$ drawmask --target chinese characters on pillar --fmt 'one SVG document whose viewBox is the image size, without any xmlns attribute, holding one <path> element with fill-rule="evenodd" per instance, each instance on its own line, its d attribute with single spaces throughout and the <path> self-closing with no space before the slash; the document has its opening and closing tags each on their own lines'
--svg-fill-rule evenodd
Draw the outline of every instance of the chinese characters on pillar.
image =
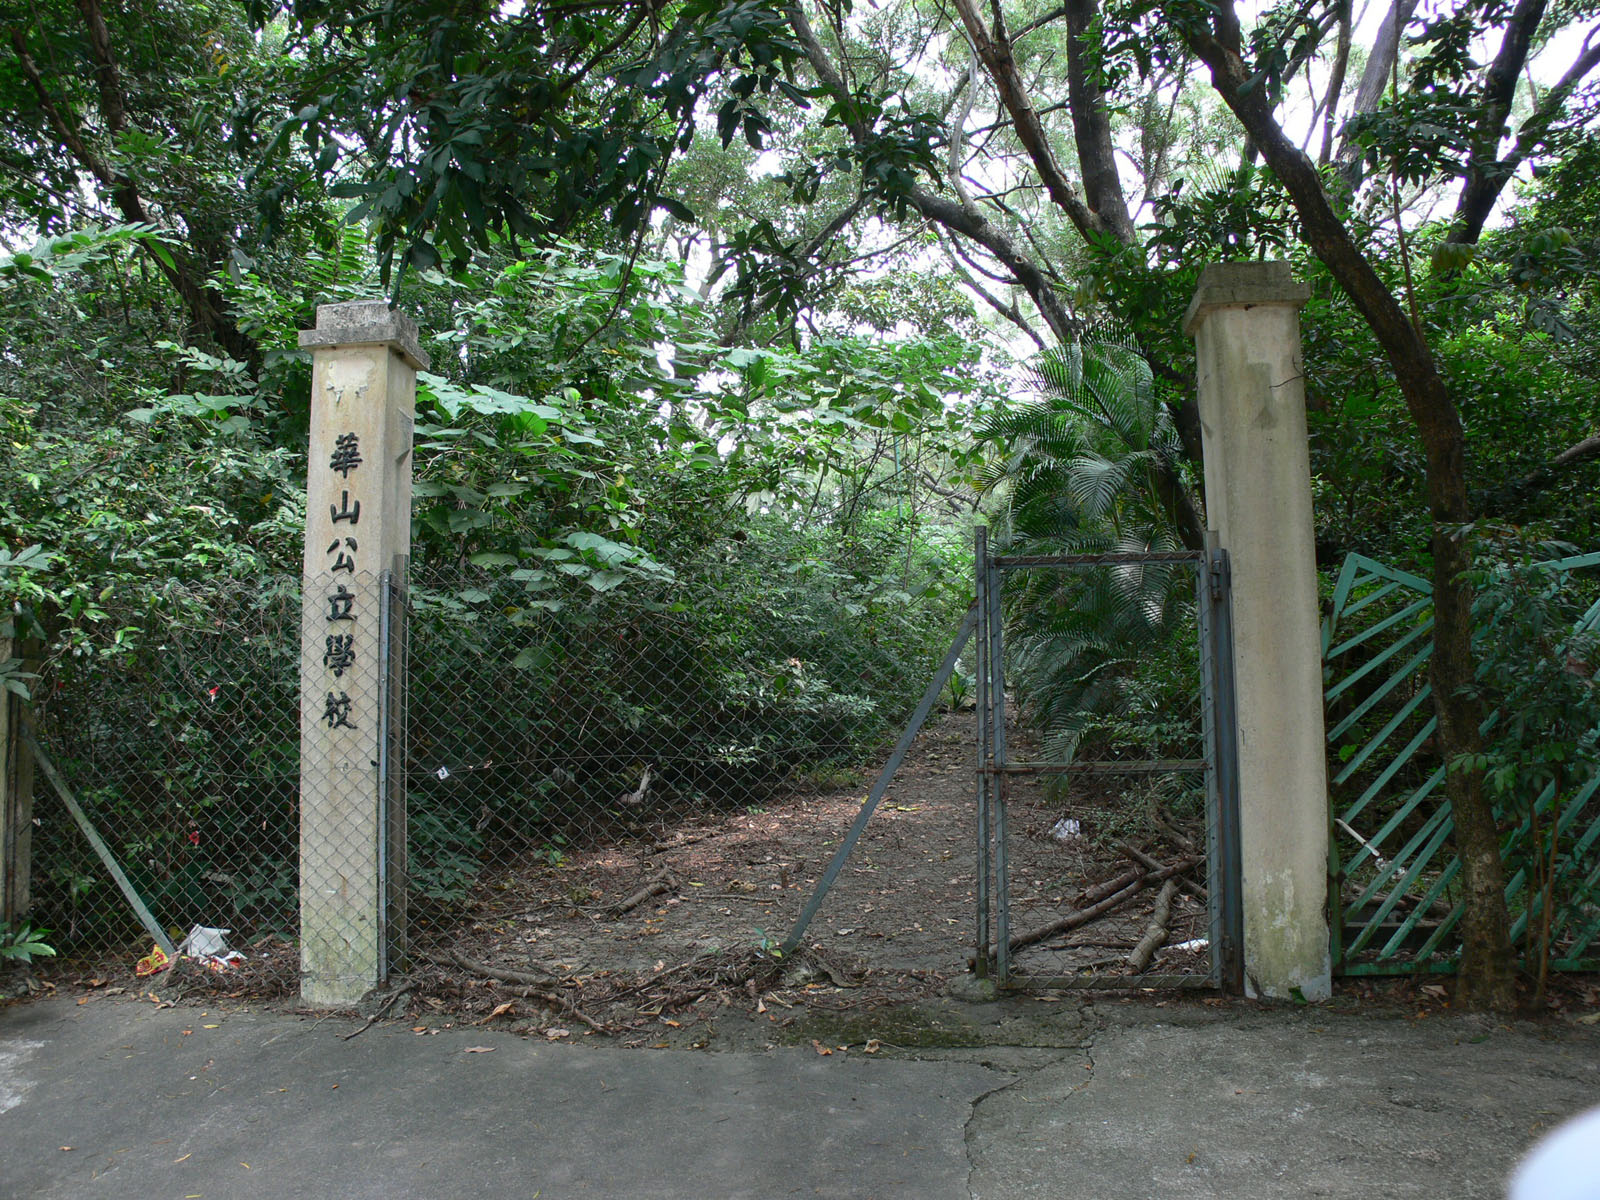
<svg viewBox="0 0 1600 1200">
<path fill-rule="evenodd" d="M 327 593 L 325 618 L 329 627 L 322 662 L 336 683 L 355 667 L 356 657 L 354 628 L 361 615 L 357 607 L 357 595 L 342 581 Z M 351 500 L 349 489 L 341 489 L 339 504 L 329 506 L 332 525 L 348 523 L 352 534 L 335 537 L 327 549 L 330 574 L 342 572 L 354 576 L 359 545 L 353 531 L 360 524 L 361 500 Z M 330 730 L 339 728 L 356 729 L 354 702 L 345 689 L 336 690 L 331 683 L 327 690 L 321 719 Z M 358 435 L 354 431 L 337 435 L 329 462 L 329 471 L 338 473 L 345 482 L 362 465 Z"/>
</svg>

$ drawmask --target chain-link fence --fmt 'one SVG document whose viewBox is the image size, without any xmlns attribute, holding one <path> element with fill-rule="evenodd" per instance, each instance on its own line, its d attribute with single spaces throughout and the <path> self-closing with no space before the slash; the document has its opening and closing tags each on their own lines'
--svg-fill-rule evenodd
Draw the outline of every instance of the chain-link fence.
<svg viewBox="0 0 1600 1200">
<path fill-rule="evenodd" d="M 1012 556 L 991 557 L 977 589 L 988 618 L 980 632 L 979 753 L 985 768 L 979 805 L 992 863 L 993 931 L 988 928 L 990 881 L 980 882 L 979 937 L 1002 981 L 1035 986 L 1221 985 L 1235 958 L 1235 837 L 1225 803 L 1231 759 L 1219 762 L 1218 743 L 1232 740 L 1230 684 L 1217 665 L 1228 658 L 1225 563 L 1195 552 Z M 1032 730 L 1023 739 L 1007 733 L 1008 692 L 1026 708 Z"/>
<path fill-rule="evenodd" d="M 765 805 L 796 791 L 822 788 L 902 728 L 945 649 L 955 621 L 946 606 L 895 594 L 869 604 L 799 587 L 739 595 L 711 573 L 627 593 L 595 594 L 558 605 L 533 602 L 513 575 L 420 576 L 411 591 L 407 766 L 411 895 L 425 901 L 458 901 L 482 871 L 559 857 L 569 846 L 642 834 L 658 837 L 694 814 Z"/>
<path fill-rule="evenodd" d="M 179 941 L 196 925 L 229 929 L 228 944 L 276 965 L 284 982 L 298 969 L 297 942 L 330 937 L 355 953 L 366 934 L 365 915 L 408 902 L 426 930 L 447 929 L 475 895 L 522 870 L 607 841 L 664 838 L 679 822 L 749 809 L 838 784 L 901 730 L 945 649 L 959 616 L 945 588 L 878 586 L 809 574 L 803 561 L 774 578 L 712 566 L 610 589 L 586 580 L 553 595 L 514 571 L 414 569 L 406 609 L 381 617 L 378 580 L 276 578 L 171 589 L 137 606 L 142 635 L 78 643 L 42 665 L 32 713 L 43 747 L 161 927 Z M 150 939 L 52 789 L 39 779 L 34 807 L 33 917 L 65 951 L 127 953 Z M 323 892 L 373 889 L 324 927 L 313 902 L 301 929 L 301 887 Z M 400 837 L 408 852 L 372 858 L 375 843 Z M 367 734 L 380 719 L 392 722 L 395 736 L 380 744 Z M 324 748 L 316 762 L 302 759 L 303 736 Z M 383 808 L 404 796 L 403 818 Z M 302 829 L 302 801 L 316 806 Z"/>
<path fill-rule="evenodd" d="M 34 687 L 33 716 L 42 746 L 137 892 L 163 927 L 183 935 L 195 924 L 231 928 L 243 939 L 288 938 L 296 933 L 300 739 L 299 682 L 300 583 L 292 577 L 168 588 L 138 603 L 139 630 L 98 622 L 41 665 Z M 32 890 L 34 923 L 51 929 L 53 942 L 67 951 L 127 945 L 146 936 L 138 920 L 47 780 L 35 777 Z"/>
</svg>

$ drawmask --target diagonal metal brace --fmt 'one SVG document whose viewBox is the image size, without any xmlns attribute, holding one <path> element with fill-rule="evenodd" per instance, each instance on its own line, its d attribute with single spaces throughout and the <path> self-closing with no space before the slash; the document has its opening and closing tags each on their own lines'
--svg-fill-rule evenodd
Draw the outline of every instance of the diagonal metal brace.
<svg viewBox="0 0 1600 1200">
<path fill-rule="evenodd" d="M 793 927 L 781 946 L 781 952 L 787 956 L 796 949 L 860 837 L 943 689 L 949 681 L 959 657 L 976 629 L 977 609 L 975 604 L 967 613 L 951 646 L 889 758 L 879 773 L 853 824 Z"/>
<path fill-rule="evenodd" d="M 24 722 L 21 737 L 33 756 L 35 765 L 44 774 L 127 901 L 137 918 L 171 962 L 176 960 L 177 952 L 172 942 L 134 887 L 76 799 L 68 785 L 38 743 L 30 722 Z"/>
</svg>

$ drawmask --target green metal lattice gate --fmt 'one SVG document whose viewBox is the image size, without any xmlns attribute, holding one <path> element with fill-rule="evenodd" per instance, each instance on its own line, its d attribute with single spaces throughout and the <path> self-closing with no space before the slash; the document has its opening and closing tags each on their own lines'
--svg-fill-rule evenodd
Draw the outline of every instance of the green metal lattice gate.
<svg viewBox="0 0 1600 1200">
<path fill-rule="evenodd" d="M 1431 748 L 1436 726 L 1427 669 L 1432 650 L 1433 608 L 1429 581 L 1354 553 L 1343 564 L 1322 633 L 1331 799 L 1330 884 L 1334 970 L 1347 975 L 1451 972 L 1456 968 L 1460 948 L 1455 933 L 1463 911 L 1459 863 L 1452 846 L 1453 819 L 1443 788 L 1445 768 Z M 1600 778 L 1591 778 L 1558 799 L 1552 786 L 1536 802 L 1542 820 L 1555 808 L 1560 892 L 1572 898 L 1552 913 L 1552 966 L 1560 970 L 1600 969 L 1600 909 L 1585 902 L 1600 883 Z M 1512 940 L 1520 942 L 1538 908 L 1528 897 L 1528 872 L 1516 868 L 1507 883 L 1507 898 L 1513 917 Z M 1505 862 L 1518 863 L 1532 830 L 1531 819 L 1510 823 L 1501 846 Z M 1600 552 L 1545 563 L 1561 576 L 1600 564 Z M 1576 624 L 1580 630 L 1600 630 L 1600 600 Z M 1500 716 L 1491 711 L 1481 728 L 1490 733 Z"/>
</svg>

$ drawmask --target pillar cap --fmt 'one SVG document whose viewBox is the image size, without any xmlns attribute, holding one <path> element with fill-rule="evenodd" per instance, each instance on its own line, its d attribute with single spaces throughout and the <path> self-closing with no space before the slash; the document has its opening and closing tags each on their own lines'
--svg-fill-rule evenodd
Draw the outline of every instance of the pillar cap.
<svg viewBox="0 0 1600 1200">
<path fill-rule="evenodd" d="M 1300 307 L 1310 298 L 1309 285 L 1293 279 L 1289 263 L 1282 261 L 1212 263 L 1203 269 L 1183 323 L 1184 333 L 1193 335 L 1202 319 L 1216 309 L 1279 304 Z"/>
<path fill-rule="evenodd" d="M 420 348 L 418 327 L 410 317 L 380 299 L 318 305 L 316 329 L 299 332 L 299 346 L 304 349 L 349 345 L 386 345 L 395 350 L 415 370 L 429 370 L 429 358 Z"/>
</svg>

